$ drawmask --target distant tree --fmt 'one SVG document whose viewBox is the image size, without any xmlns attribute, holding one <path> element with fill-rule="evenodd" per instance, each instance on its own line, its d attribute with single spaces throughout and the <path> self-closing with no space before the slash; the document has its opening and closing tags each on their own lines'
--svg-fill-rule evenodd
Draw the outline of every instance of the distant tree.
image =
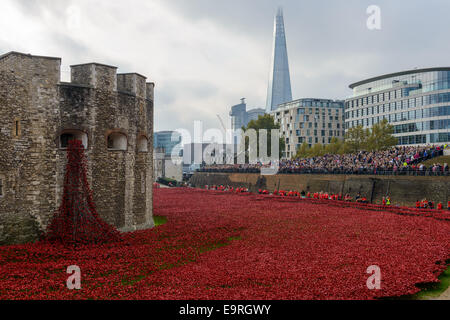
<svg viewBox="0 0 450 320">
<path fill-rule="evenodd" d="M 272 157 L 271 152 L 271 147 L 272 137 L 271 130 L 274 129 L 280 130 L 280 125 L 275 123 L 273 116 L 268 114 L 264 114 L 266 115 L 259 116 L 257 120 L 250 121 L 247 127 L 243 127 L 242 130 L 244 133 L 251 129 L 255 130 L 257 134 L 257 154 L 260 155 L 259 148 L 260 150 L 259 141 L 260 130 L 264 129 L 267 130 L 267 148 L 268 156 Z M 284 137 L 280 137 L 279 142 L 279 157 L 281 158 L 285 150 L 286 145 Z M 246 137 L 245 139 L 246 161 L 248 161 L 248 154 L 251 147 L 249 144 L 249 137 Z"/>
<path fill-rule="evenodd" d="M 345 140 L 341 140 L 335 137 L 332 139 L 330 144 L 323 146 L 319 144 L 315 144 L 311 148 L 307 143 L 303 143 L 297 151 L 295 158 L 305 158 L 321 156 L 328 154 L 334 155 L 337 154 L 347 154 L 356 153 L 363 150 L 370 151 L 378 151 L 385 150 L 397 144 L 398 143 L 397 138 L 393 137 L 394 130 L 393 126 L 389 124 L 385 118 L 384 120 L 376 124 L 371 129 L 364 129 L 363 125 L 351 128 L 346 132 Z"/>
<path fill-rule="evenodd" d="M 345 138 L 345 142 L 347 145 L 347 150 L 351 153 L 355 153 L 366 148 L 368 142 L 368 138 L 370 134 L 370 132 L 368 129 L 364 129 L 362 125 L 359 125 L 359 126 L 351 128 L 347 131 Z"/>
<path fill-rule="evenodd" d="M 296 156 L 295 154 L 294 158 L 307 158 L 311 155 L 310 154 L 311 149 L 308 143 L 304 142 L 297 151 Z"/>
<path fill-rule="evenodd" d="M 367 150 L 374 151 L 385 150 L 391 147 L 396 145 L 399 141 L 393 136 L 394 130 L 393 126 L 389 124 L 385 118 L 384 120 L 374 125 L 370 130 L 370 134 L 367 139 L 366 148 Z"/>
<path fill-rule="evenodd" d="M 344 147 L 344 141 L 337 138 L 338 137 L 333 137 L 330 144 L 326 145 L 325 148 L 325 153 L 328 154 L 343 154 L 340 152 L 344 151 L 343 145 Z"/>
<path fill-rule="evenodd" d="M 317 143 L 319 144 L 314 144 L 311 149 L 311 156 L 313 157 L 317 157 L 322 156 L 326 154 L 326 151 L 325 146 L 321 145 L 323 144 Z"/>
</svg>

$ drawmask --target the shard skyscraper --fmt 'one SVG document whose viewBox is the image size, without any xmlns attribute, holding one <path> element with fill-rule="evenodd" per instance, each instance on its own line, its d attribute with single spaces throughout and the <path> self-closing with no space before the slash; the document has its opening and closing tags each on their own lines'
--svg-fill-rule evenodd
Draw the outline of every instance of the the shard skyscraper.
<svg viewBox="0 0 450 320">
<path fill-rule="evenodd" d="M 268 91 L 266 111 L 268 113 L 271 111 L 276 109 L 278 105 L 287 102 L 292 101 L 292 95 L 290 77 L 288 58 L 284 23 L 283 12 L 281 6 L 278 10 L 275 20 L 273 52 Z"/>
</svg>

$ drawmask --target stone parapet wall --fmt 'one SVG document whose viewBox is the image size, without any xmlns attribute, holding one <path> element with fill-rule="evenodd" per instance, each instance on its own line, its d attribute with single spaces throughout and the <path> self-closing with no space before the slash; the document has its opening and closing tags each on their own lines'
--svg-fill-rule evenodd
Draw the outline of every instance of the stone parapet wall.
<svg viewBox="0 0 450 320">
<path fill-rule="evenodd" d="M 438 176 L 377 176 L 355 175 L 285 175 L 261 176 L 260 174 L 224 173 L 195 173 L 190 181 L 193 186 L 202 188 L 206 185 L 229 185 L 235 187 L 248 187 L 251 191 L 256 192 L 260 189 L 266 189 L 270 191 L 279 190 L 293 190 L 310 192 L 349 193 L 354 197 L 359 192 L 373 203 L 381 203 L 382 197 L 389 195 L 392 199 L 394 205 L 415 206 L 416 201 L 426 198 L 437 203 L 442 202 L 445 207 L 450 199 L 450 177 Z"/>
</svg>

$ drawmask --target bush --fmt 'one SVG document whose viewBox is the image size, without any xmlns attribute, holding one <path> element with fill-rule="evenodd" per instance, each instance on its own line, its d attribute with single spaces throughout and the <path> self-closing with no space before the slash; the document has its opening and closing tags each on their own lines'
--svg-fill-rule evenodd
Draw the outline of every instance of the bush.
<svg viewBox="0 0 450 320">
<path fill-rule="evenodd" d="M 163 177 L 165 178 L 159 178 L 157 182 L 163 185 L 170 186 L 171 183 L 173 187 L 178 186 L 178 182 L 177 181 L 173 179 L 167 178 Z"/>
</svg>

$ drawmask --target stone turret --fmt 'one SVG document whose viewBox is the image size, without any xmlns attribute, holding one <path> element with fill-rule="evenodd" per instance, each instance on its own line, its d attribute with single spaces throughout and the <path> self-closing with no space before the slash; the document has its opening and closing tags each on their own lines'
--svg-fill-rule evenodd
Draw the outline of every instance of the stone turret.
<svg viewBox="0 0 450 320">
<path fill-rule="evenodd" d="M 117 67 L 96 63 L 79 64 L 71 66 L 71 83 L 60 83 L 61 59 L 11 52 L 0 57 L 0 175 L 0 243 L 19 243 L 37 239 L 46 228 L 60 202 L 65 166 L 67 140 L 78 139 L 85 144 L 89 170 L 88 175 L 99 215 L 107 222 L 124 231 L 153 227 L 152 206 L 153 150 L 152 142 L 153 122 L 153 95 L 154 85 L 146 82 L 146 77 L 137 73 L 117 74 Z"/>
</svg>

